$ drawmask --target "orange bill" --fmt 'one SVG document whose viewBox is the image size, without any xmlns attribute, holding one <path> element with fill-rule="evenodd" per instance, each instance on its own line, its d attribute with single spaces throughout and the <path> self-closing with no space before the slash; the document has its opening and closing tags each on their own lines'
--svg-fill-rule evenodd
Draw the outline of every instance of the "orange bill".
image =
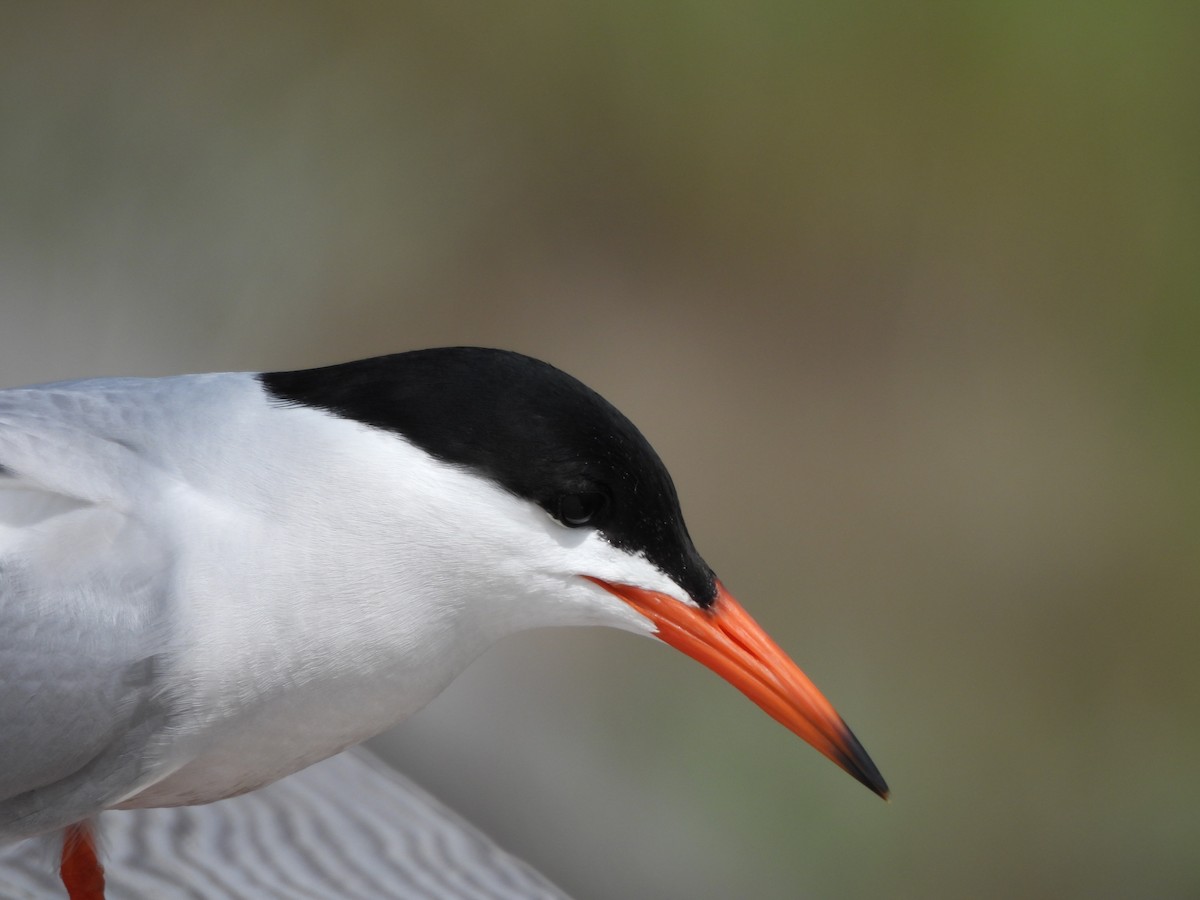
<svg viewBox="0 0 1200 900">
<path fill-rule="evenodd" d="M 878 795 L 887 800 L 889 788 L 873 762 L 831 704 L 801 670 L 728 593 L 718 581 L 716 599 L 708 609 L 698 609 L 656 592 L 591 578 L 598 585 L 615 594 L 656 625 L 659 638 L 719 674 L 770 715 Z"/>
</svg>

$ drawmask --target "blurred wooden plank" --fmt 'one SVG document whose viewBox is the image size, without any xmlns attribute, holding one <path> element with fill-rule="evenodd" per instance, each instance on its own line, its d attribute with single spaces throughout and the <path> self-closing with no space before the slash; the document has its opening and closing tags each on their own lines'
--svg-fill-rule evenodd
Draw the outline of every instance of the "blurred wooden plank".
<svg viewBox="0 0 1200 900">
<path fill-rule="evenodd" d="M 499 848 L 482 833 L 362 748 L 329 759 L 261 790 L 236 798 L 204 806 L 105 813 L 99 822 L 111 900 L 265 900 L 269 898 L 345 900 L 484 900 L 488 898 L 564 900 L 565 895 L 530 867 Z M 0 849 L 0 898 L 19 900 L 65 897 L 56 872 L 57 839 L 38 839 Z"/>
</svg>

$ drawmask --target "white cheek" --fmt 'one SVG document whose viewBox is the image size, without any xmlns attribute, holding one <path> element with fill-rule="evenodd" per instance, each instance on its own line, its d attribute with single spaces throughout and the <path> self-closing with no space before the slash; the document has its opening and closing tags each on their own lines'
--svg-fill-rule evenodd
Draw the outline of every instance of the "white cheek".
<svg viewBox="0 0 1200 900">
<path fill-rule="evenodd" d="M 640 554 L 633 554 L 613 546 L 597 531 L 589 529 L 587 535 L 573 551 L 572 563 L 577 566 L 580 573 L 601 579 L 612 583 L 629 585 L 664 594 L 687 605 L 696 605 L 676 583 Z"/>
<path fill-rule="evenodd" d="M 547 517 L 543 523 L 548 541 L 542 545 L 536 569 L 536 588 L 523 603 L 515 606 L 510 625 L 514 629 L 560 625 L 601 625 L 644 635 L 657 634 L 656 626 L 622 599 L 584 576 L 659 592 L 691 607 L 696 605 L 679 586 L 641 555 L 630 554 L 611 545 L 595 529 L 567 529 Z"/>
<path fill-rule="evenodd" d="M 475 633 L 484 644 L 506 633 L 532 628 L 563 625 L 602 625 L 653 635 L 655 626 L 620 599 L 584 577 L 656 591 L 688 605 L 694 605 L 684 591 L 645 557 L 613 547 L 594 528 L 566 528 L 532 502 L 515 496 L 480 474 L 435 459 L 398 436 L 357 427 L 353 435 L 355 453 L 337 474 L 340 510 L 330 510 L 328 503 L 309 511 L 308 520 L 329 515 L 353 533 L 323 533 L 323 545 L 333 542 L 353 553 L 358 570 L 399 588 L 381 601 L 381 616 L 395 616 L 398 604 L 408 616 L 463 633 Z M 444 621 L 452 611 L 454 624 Z M 331 477 L 327 467 L 320 476 Z"/>
<path fill-rule="evenodd" d="M 564 527 L 534 503 L 514 496 L 476 475 L 459 471 L 456 475 L 465 482 L 460 495 L 471 504 L 474 550 L 471 556 L 477 584 L 488 582 L 493 590 L 488 599 L 494 635 L 538 627 L 600 625 L 652 636 L 657 631 L 653 623 L 617 597 L 584 576 L 659 592 L 689 606 L 695 604 L 677 584 L 641 555 L 613 547 L 596 529 Z"/>
</svg>

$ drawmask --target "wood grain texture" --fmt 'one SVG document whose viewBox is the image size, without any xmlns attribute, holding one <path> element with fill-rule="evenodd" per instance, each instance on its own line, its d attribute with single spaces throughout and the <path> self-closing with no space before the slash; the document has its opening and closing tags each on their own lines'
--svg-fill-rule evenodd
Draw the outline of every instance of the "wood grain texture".
<svg viewBox="0 0 1200 900">
<path fill-rule="evenodd" d="M 483 834 L 362 748 L 344 753 L 251 794 L 205 806 L 110 812 L 101 817 L 99 834 L 107 871 L 109 900 L 301 900 L 380 900 L 387 897 L 403 900 L 563 900 L 567 896 L 524 863 L 499 848 Z M 8 900 L 39 900 L 66 897 L 57 875 L 57 838 L 26 841 L 0 849 L 0 896 Z"/>
</svg>

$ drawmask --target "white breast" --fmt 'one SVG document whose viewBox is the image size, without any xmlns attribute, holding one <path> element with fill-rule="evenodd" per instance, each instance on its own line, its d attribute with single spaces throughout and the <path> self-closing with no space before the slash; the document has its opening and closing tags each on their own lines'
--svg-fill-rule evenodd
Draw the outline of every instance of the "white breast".
<svg viewBox="0 0 1200 900">
<path fill-rule="evenodd" d="M 274 402 L 251 375 L 87 382 L 7 395 L 12 415 L 0 432 L 3 462 L 66 498 L 63 512 L 80 500 L 98 522 L 116 516 L 117 530 L 91 551 L 100 569 L 80 574 L 76 600 L 54 587 L 62 566 L 33 560 L 36 532 L 14 519 L 16 556 L 36 570 L 47 602 L 85 605 L 99 646 L 130 647 L 130 664 L 149 659 L 151 681 L 94 716 L 93 742 L 107 747 L 114 714 L 134 708 L 150 710 L 122 732 L 115 774 L 101 785 L 81 776 L 78 785 L 62 783 L 48 806 L 36 796 L 42 830 L 89 815 L 90 805 L 144 807 L 207 802 L 258 788 L 388 728 L 427 703 L 491 642 L 516 630 L 549 625 L 600 624 L 648 633 L 650 622 L 579 575 L 585 573 L 678 595 L 681 590 L 644 558 L 615 549 L 592 530 L 564 528 L 531 502 L 516 498 L 482 475 L 438 461 L 399 436 L 317 410 Z M 128 641 L 110 613 L 127 608 L 130 596 L 108 572 L 142 574 L 136 640 Z M 0 747 L 10 758 L 30 758 L 19 728 Z M 0 800 L 0 826 L 29 814 Z M 110 665 L 115 692 L 122 690 L 125 660 Z M 58 515 L 58 534 L 71 522 L 70 515 Z M 52 660 L 45 679 L 62 677 Z"/>
</svg>

